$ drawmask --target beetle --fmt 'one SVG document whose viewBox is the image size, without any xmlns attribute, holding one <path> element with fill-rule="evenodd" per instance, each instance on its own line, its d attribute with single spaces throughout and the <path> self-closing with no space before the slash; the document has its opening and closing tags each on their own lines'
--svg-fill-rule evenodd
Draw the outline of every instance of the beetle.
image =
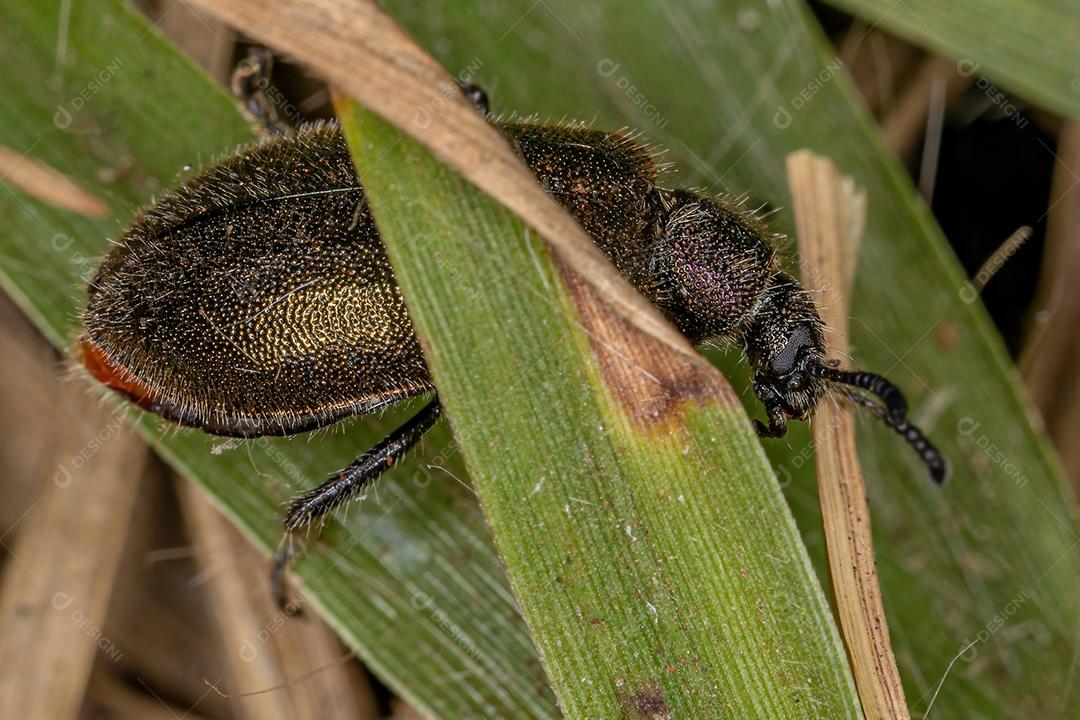
<svg viewBox="0 0 1080 720">
<path fill-rule="evenodd" d="M 314 124 L 287 133 L 251 89 L 268 70 L 268 55 L 256 56 L 233 77 L 250 112 L 268 122 L 272 137 L 211 166 L 159 199 L 135 219 L 90 282 L 79 351 L 83 364 L 97 380 L 151 412 L 216 435 L 243 437 L 297 434 L 417 396 L 433 396 L 414 417 L 324 483 L 294 499 L 284 516 L 285 539 L 350 499 L 401 458 L 437 421 L 442 408 L 341 131 L 333 124 Z M 754 420 L 760 436 L 782 437 L 789 419 L 806 419 L 828 393 L 849 399 L 903 436 L 919 454 L 936 482 L 944 482 L 947 465 L 942 455 L 907 418 L 907 404 L 899 389 L 879 374 L 845 370 L 826 356 L 822 322 L 809 293 L 780 267 L 773 235 L 756 216 L 736 205 L 688 190 L 662 187 L 655 155 L 624 131 L 609 133 L 580 124 L 553 124 L 493 117 L 482 89 L 462 83 L 462 91 L 502 134 L 546 189 L 568 210 L 622 274 L 695 344 L 717 340 L 740 346 L 753 373 L 753 390 L 765 407 L 767 423 Z M 276 587 L 291 556 L 292 542 L 284 543 L 275 560 Z"/>
</svg>

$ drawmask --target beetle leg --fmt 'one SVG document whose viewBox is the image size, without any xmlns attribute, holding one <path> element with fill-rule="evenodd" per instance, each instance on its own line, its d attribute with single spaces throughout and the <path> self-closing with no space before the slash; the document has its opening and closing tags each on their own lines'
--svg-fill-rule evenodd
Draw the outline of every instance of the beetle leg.
<svg viewBox="0 0 1080 720">
<path fill-rule="evenodd" d="M 462 92 L 473 105 L 480 114 L 486 117 L 490 114 L 490 108 L 488 95 L 480 86 L 472 82 L 459 80 L 458 85 Z"/>
<path fill-rule="evenodd" d="M 242 110 L 264 135 L 270 137 L 280 137 L 294 134 L 295 129 L 290 119 L 281 117 L 278 111 L 282 95 L 274 89 L 270 82 L 270 78 L 273 61 L 272 55 L 268 49 L 261 47 L 254 47 L 248 50 L 248 56 L 238 64 L 232 74 L 230 85 L 232 93 L 240 102 Z M 278 99 L 276 103 L 271 95 Z"/>
<path fill-rule="evenodd" d="M 288 611 L 289 607 L 285 591 L 285 573 L 296 554 L 294 547 L 295 533 L 314 521 L 322 519 L 333 510 L 348 501 L 392 466 L 415 445 L 434 424 L 441 412 L 440 402 L 435 398 L 408 421 L 344 469 L 317 487 L 306 492 L 294 499 L 285 515 L 283 523 L 286 534 L 274 559 L 271 581 L 274 596 L 280 607 Z"/>
<path fill-rule="evenodd" d="M 755 393 L 764 405 L 769 421 L 767 426 L 758 419 L 754 419 L 754 426 L 759 436 L 764 437 L 776 438 L 783 437 L 787 432 L 787 417 L 779 394 L 768 384 L 760 382 L 754 382 L 754 389 Z"/>
</svg>

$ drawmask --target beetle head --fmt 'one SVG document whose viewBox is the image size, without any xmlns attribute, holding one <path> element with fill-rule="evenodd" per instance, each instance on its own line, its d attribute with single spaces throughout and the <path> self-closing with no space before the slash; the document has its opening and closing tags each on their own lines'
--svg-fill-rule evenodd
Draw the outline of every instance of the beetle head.
<svg viewBox="0 0 1080 720">
<path fill-rule="evenodd" d="M 822 323 L 810 297 L 789 275 L 777 273 L 760 299 L 744 338 L 744 348 L 754 375 L 755 390 L 760 397 L 777 396 L 787 416 L 799 419 L 808 417 L 827 387 L 817 371 L 826 362 Z"/>
</svg>

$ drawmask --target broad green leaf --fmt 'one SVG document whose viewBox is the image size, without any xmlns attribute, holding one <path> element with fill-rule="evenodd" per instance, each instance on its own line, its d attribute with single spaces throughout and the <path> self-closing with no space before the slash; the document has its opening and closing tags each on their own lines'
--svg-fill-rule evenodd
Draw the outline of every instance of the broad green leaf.
<svg viewBox="0 0 1080 720">
<path fill-rule="evenodd" d="M 85 299 L 85 277 L 142 204 L 185 176 L 184 165 L 199 166 L 253 138 L 227 94 L 155 33 L 145 21 L 117 1 L 86 2 L 4 3 L 0 8 L 0 62 L 6 70 L 0 107 L 0 144 L 63 172 L 110 205 L 114 215 L 99 222 L 40 203 L 6 182 L 0 188 L 0 280 L 50 339 L 65 351 L 77 334 L 77 314 Z M 307 596 L 381 677 L 416 706 L 438 717 L 557 717 L 557 710 L 471 491 L 454 479 L 466 477 L 445 423 L 425 439 L 423 452 L 403 463 L 366 499 L 351 506 L 344 522 L 331 522 L 317 547 L 298 563 Z M 150 443 L 181 472 L 202 485 L 259 546 L 270 551 L 278 541 L 282 503 L 299 490 L 317 484 L 393 429 L 414 407 L 313 436 L 245 442 L 219 453 L 225 444 L 194 431 L 160 430 L 152 417 L 139 423 Z M 267 628 L 282 621 L 270 616 Z"/>
<path fill-rule="evenodd" d="M 955 658 L 933 708 L 932 718 L 1080 716 L 1080 694 L 1072 689 L 1080 621 L 1080 540 L 1069 493 L 1046 439 L 1033 429 L 1016 374 L 991 324 L 939 230 L 859 103 L 851 83 L 806 7 L 794 0 L 641 4 L 631 12 L 615 0 L 488 3 L 456 0 L 435 9 L 390 1 L 390 10 L 453 73 L 468 73 L 488 90 L 495 111 L 590 119 L 601 127 L 635 126 L 664 148 L 681 172 L 667 181 L 735 194 L 746 193 L 781 210 L 772 218 L 779 231 L 792 229 L 782 159 L 801 146 L 830 157 L 867 192 L 868 217 L 851 310 L 854 363 L 887 374 L 909 393 L 913 414 L 954 462 L 953 478 L 944 489 L 932 487 L 916 457 L 891 433 L 868 419 L 860 424 L 861 457 L 870 491 L 879 566 L 892 637 L 913 714 L 921 714 Z M 798 426 L 787 440 L 765 442 L 806 541 L 824 568 L 809 434 Z M 736 388 L 746 388 L 745 369 L 733 354 L 725 364 Z M 1012 15 L 1001 11 L 986 22 L 1012 23 Z M 761 416 L 760 405 L 748 396 L 749 412 Z"/>
<path fill-rule="evenodd" d="M 419 145 L 365 110 L 342 116 L 359 171 L 453 428 L 524 615 L 567 718 L 710 717 L 828 718 L 861 717 L 847 662 L 827 604 L 776 482 L 749 423 L 723 378 L 701 358 L 691 359 L 630 328 L 578 281 L 568 281 L 546 246 L 504 209 L 440 164 Z"/>
<path fill-rule="evenodd" d="M 979 2 L 939 2 L 932 0 L 827 0 L 830 4 L 860 17 L 872 26 L 877 26 L 957 60 L 957 71 L 966 76 L 983 76 L 1036 105 L 1073 118 L 1080 117 L 1080 4 L 1074 0 L 983 0 Z M 1006 110 L 1005 102 L 985 80 L 980 80 L 980 86 L 994 102 Z"/>
</svg>

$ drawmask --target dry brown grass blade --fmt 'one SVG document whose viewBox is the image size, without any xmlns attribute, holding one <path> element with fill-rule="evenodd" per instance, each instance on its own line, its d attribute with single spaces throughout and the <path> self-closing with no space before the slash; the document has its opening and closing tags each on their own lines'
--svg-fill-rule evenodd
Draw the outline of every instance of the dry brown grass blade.
<svg viewBox="0 0 1080 720">
<path fill-rule="evenodd" d="M 863 711 L 868 720 L 905 720 L 910 717 L 890 641 L 876 569 L 867 500 L 855 444 L 854 418 L 849 408 L 823 401 L 816 412 L 813 428 L 820 497 L 830 570 L 843 638 L 851 663 Z M 826 295 L 820 306 L 823 321 L 834 331 L 831 354 L 843 357 L 847 352 L 847 309 L 862 221 L 863 200 L 855 194 L 852 180 L 841 176 L 832 161 L 801 150 L 787 157 L 787 169 L 793 201 L 803 279 L 810 278 L 812 285 L 826 288 Z"/>
<path fill-rule="evenodd" d="M 1080 492 L 1080 446 L 1074 441 L 1080 426 L 1080 336 L 1075 332 L 1080 323 L 1080 295 L 1070 286 L 1080 274 L 1080 244 L 1075 231 L 1080 224 L 1080 123 L 1072 122 L 1063 127 L 1058 145 L 1046 241 L 1046 250 L 1031 331 L 1020 364 L 1025 380 L 1034 402 L 1041 412 L 1074 487 Z"/>
<path fill-rule="evenodd" d="M 38 161 L 4 146 L 0 146 L 0 183 L 8 183 L 17 187 L 30 196 L 59 208 L 74 212 L 93 218 L 104 218 L 109 216 L 110 210 L 106 204 L 66 175 Z"/>
<path fill-rule="evenodd" d="M 126 683 L 108 669 L 98 666 L 92 678 L 80 718 L 99 720 L 176 720 L 181 717 L 185 720 L 205 720 L 209 717 L 221 717 L 203 715 L 202 707 L 194 708 L 171 704 L 146 692 L 140 691 L 140 687 Z"/>
<path fill-rule="evenodd" d="M 233 52 L 237 33 L 219 21 L 203 12 L 189 7 L 180 0 L 136 0 L 136 4 L 160 32 L 199 64 L 209 75 L 222 82 L 226 82 L 234 68 Z"/>
<path fill-rule="evenodd" d="M 927 115 L 932 109 L 935 87 L 939 88 L 942 95 L 939 102 L 947 106 L 960 96 L 975 79 L 973 75 L 963 75 L 958 72 L 956 60 L 933 55 L 921 58 L 910 80 L 904 88 L 895 106 L 886 116 L 883 122 L 883 133 L 889 146 L 903 159 L 908 160 L 914 155 L 927 127 Z"/>
<path fill-rule="evenodd" d="M 61 464 L 44 463 L 40 497 L 28 510 L 17 527 L 14 541 L 6 540 L 10 549 L 0 587 L 0 654 L 8 663 L 0 677 L 0 718 L 55 720 L 75 717 L 81 705 L 96 653 L 115 659 L 121 651 L 101 632 L 134 507 L 137 488 L 149 455 L 145 445 L 115 417 L 109 417 L 96 396 L 89 395 L 82 387 L 68 386 L 50 436 L 54 455 Z"/>
<path fill-rule="evenodd" d="M 926 53 L 911 44 L 857 19 L 837 42 L 838 53 L 837 60 L 846 68 L 871 114 L 880 120 L 897 110 L 901 90 L 915 71 Z"/>
<path fill-rule="evenodd" d="M 391 714 L 388 720 L 432 720 L 429 716 L 424 715 L 403 701 L 396 700 L 391 703 Z"/>
<path fill-rule="evenodd" d="M 464 177 L 518 215 L 549 242 L 578 275 L 597 288 L 616 311 L 642 330 L 683 353 L 694 353 L 688 341 L 624 280 L 567 212 L 543 189 L 501 136 L 475 110 L 459 91 L 452 77 L 371 0 L 281 0 L 272 4 L 256 0 L 194 0 L 190 2 L 273 48 L 287 52 L 389 122 L 418 140 L 442 161 L 459 171 Z"/>
<path fill-rule="evenodd" d="M 0 293 L 0 355 L 4 357 L 5 371 L 0 377 L 0 408 L 5 409 L 0 419 L 0 466 L 5 470 L 0 477 L 0 495 L 4 500 L 0 505 L 0 541 L 14 536 L 14 529 L 36 497 L 39 483 L 40 467 L 51 463 L 53 444 L 48 436 L 49 424 L 60 409 L 60 392 L 54 371 L 56 354 L 52 347 L 39 335 L 22 312 L 6 293 Z M 0 556 L 7 552 L 0 546 Z"/>
<path fill-rule="evenodd" d="M 219 643 L 228 673 L 227 679 L 207 678 L 219 692 L 226 693 L 233 717 L 269 720 L 316 717 L 328 720 L 364 720 L 378 717 L 378 709 L 370 686 L 357 664 L 342 659 L 347 651 L 330 629 L 318 618 L 290 619 L 271 599 L 263 556 L 226 519 L 194 484 L 182 480 L 178 484 L 185 516 L 191 526 L 199 563 L 207 580 L 208 597 L 216 623 Z"/>
<path fill-rule="evenodd" d="M 136 501 L 138 512 L 134 515 L 104 626 L 104 633 L 124 654 L 117 662 L 99 662 L 88 692 L 92 700 L 97 694 L 96 683 L 106 682 L 109 676 L 134 683 L 133 689 L 152 696 L 151 691 L 179 707 L 178 715 L 195 704 L 199 713 L 207 717 L 228 717 L 227 701 L 207 691 L 203 678 L 224 678 L 225 658 L 214 633 L 191 630 L 206 627 L 209 614 L 205 594 L 193 579 L 199 574 L 189 533 L 186 528 L 172 480 L 172 473 L 159 462 L 153 462 L 144 477 Z"/>
</svg>

